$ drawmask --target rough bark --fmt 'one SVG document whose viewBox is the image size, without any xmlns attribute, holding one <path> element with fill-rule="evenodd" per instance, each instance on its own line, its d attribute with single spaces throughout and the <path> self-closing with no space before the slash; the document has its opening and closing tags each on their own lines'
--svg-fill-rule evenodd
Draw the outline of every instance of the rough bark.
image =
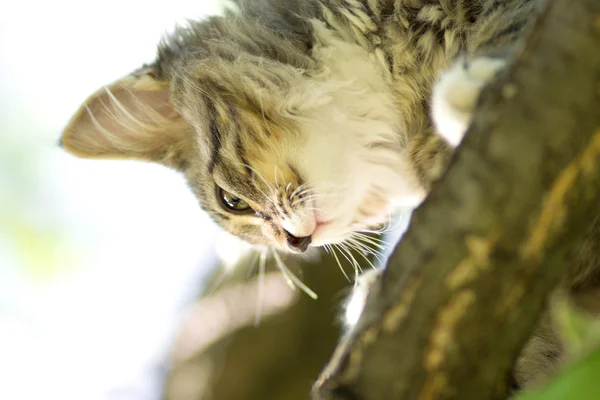
<svg viewBox="0 0 600 400">
<path fill-rule="evenodd" d="M 371 303 L 356 333 L 342 341 L 313 389 L 314 397 L 320 399 L 490 399 L 503 397 L 506 390 L 505 379 L 521 348 L 529 336 L 549 294 L 563 277 L 567 266 L 581 245 L 584 236 L 600 207 L 600 3 L 596 0 L 551 0 L 507 72 L 483 93 L 472 128 L 454 158 L 446 175 L 434 189 L 425 204 L 415 212 L 410 228 L 389 262 L 377 300 Z"/>
</svg>

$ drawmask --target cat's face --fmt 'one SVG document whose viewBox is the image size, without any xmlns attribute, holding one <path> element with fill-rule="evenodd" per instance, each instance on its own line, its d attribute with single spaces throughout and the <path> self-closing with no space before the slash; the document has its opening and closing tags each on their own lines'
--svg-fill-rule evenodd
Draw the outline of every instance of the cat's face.
<svg viewBox="0 0 600 400">
<path fill-rule="evenodd" d="M 115 83 L 91 96 L 73 118 L 63 134 L 62 143 L 67 150 L 84 157 L 133 158 L 159 162 L 179 170 L 184 174 L 202 206 L 225 230 L 251 243 L 271 245 L 294 252 L 304 252 L 308 246 L 317 246 L 344 241 L 357 232 L 387 221 L 400 203 L 411 206 L 419 202 L 425 194 L 415 179 L 411 179 L 410 165 L 402 155 L 401 137 L 398 133 L 401 122 L 392 110 L 393 106 L 387 99 L 360 98 L 360 87 L 315 78 L 295 69 L 238 61 L 236 66 L 198 62 L 185 65 L 166 79 L 160 78 L 153 68 L 144 69 Z"/>
</svg>

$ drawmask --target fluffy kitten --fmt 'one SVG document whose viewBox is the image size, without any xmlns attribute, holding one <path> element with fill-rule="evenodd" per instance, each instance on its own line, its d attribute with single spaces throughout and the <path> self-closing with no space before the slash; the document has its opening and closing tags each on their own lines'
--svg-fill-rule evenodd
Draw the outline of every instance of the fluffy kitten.
<svg viewBox="0 0 600 400">
<path fill-rule="evenodd" d="M 251 243 L 270 245 L 293 252 L 349 239 L 356 233 L 386 221 L 393 212 L 418 206 L 443 171 L 447 157 L 463 137 L 481 89 L 500 71 L 532 17 L 537 1 L 530 0 L 236 0 L 239 9 L 182 27 L 160 44 L 156 61 L 96 92 L 87 99 L 63 132 L 62 146 L 81 157 L 128 158 L 157 162 L 183 172 L 204 209 L 226 230 Z"/>
<path fill-rule="evenodd" d="M 402 1 L 314 0 L 292 1 L 256 0 L 238 2 L 239 10 L 201 21 L 180 29 L 160 44 L 157 61 L 106 87 L 89 97 L 64 131 L 61 143 L 66 150 L 83 157 L 132 158 L 163 163 L 184 173 L 202 205 L 224 229 L 254 244 L 268 244 L 299 253 L 312 246 L 341 242 L 356 232 L 384 222 L 398 209 L 417 207 L 443 169 L 444 161 L 452 147 L 459 142 L 480 89 L 503 62 L 487 55 L 505 55 L 527 20 L 532 1 Z M 443 77 L 433 97 L 433 114 L 440 119 L 443 137 L 435 134 L 430 117 L 431 86 L 458 55 L 478 58 L 468 63 L 460 62 Z"/>
</svg>

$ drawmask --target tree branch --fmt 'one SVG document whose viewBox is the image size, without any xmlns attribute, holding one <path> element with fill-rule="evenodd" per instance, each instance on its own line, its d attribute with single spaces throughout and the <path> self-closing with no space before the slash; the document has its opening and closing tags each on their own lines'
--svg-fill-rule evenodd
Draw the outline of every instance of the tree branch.
<svg viewBox="0 0 600 400">
<path fill-rule="evenodd" d="M 315 386 L 314 397 L 320 399 L 489 399 L 502 397 L 506 390 L 505 379 L 521 348 L 529 336 L 549 294 L 558 284 L 581 244 L 593 218 L 600 213 L 600 8 L 597 0 L 555 0 L 549 3 L 509 69 L 498 81 L 483 93 L 473 126 L 451 164 L 446 176 L 432 192 L 424 205 L 415 212 L 409 231 L 396 249 L 384 274 L 377 301 L 370 301 L 354 335 L 343 340 Z"/>
</svg>

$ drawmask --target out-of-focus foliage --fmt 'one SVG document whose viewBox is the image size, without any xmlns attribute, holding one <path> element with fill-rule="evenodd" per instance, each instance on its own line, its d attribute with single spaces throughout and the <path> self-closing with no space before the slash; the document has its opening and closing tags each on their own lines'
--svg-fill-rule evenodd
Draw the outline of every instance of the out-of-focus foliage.
<svg viewBox="0 0 600 400">
<path fill-rule="evenodd" d="M 526 393 L 518 398 L 518 400 L 596 400 L 600 398 L 600 342 L 600 320 L 596 317 L 583 312 L 574 307 L 567 298 L 561 295 L 556 297 L 552 303 L 551 311 L 560 336 L 565 346 L 564 351 L 571 362 L 567 364 L 549 384 L 537 390 Z"/>
<path fill-rule="evenodd" d="M 77 252 L 76 248 L 68 245 L 69 232 L 65 224 L 60 222 L 63 215 L 48 184 L 47 176 L 44 172 L 44 161 L 48 161 L 48 155 L 44 146 L 32 145 L 25 134 L 14 138 L 7 134 L 0 136 L 0 191 L 0 245 L 3 254 L 0 258 L 6 264 L 10 262 L 13 266 L 26 269 L 25 273 L 36 278 L 48 277 L 53 273 L 78 264 L 73 258 Z M 21 116 L 25 122 L 34 116 L 25 114 Z"/>
<path fill-rule="evenodd" d="M 585 356 L 600 345 L 600 318 L 581 311 L 571 303 L 569 299 L 562 294 L 555 297 L 551 307 L 552 314 L 560 336 L 565 346 L 565 353 L 571 355 L 576 358 Z"/>
<path fill-rule="evenodd" d="M 586 357 L 579 362 L 567 368 L 561 373 L 550 383 L 546 386 L 538 390 L 520 396 L 517 400 L 597 400 L 600 396 L 600 347 L 594 350 Z"/>
</svg>

